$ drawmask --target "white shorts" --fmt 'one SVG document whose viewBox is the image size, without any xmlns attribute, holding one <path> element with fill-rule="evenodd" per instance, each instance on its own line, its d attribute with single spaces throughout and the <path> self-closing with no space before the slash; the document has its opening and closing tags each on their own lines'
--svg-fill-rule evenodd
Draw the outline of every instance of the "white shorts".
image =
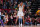
<svg viewBox="0 0 40 27">
<path fill-rule="evenodd" d="M 24 13 L 23 12 L 19 12 L 18 10 L 17 16 L 24 16 Z"/>
</svg>

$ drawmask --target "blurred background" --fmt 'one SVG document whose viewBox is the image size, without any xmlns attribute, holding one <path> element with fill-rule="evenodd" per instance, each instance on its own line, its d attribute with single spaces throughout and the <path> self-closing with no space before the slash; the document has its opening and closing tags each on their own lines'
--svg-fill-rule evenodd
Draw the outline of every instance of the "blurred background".
<svg viewBox="0 0 40 27">
<path fill-rule="evenodd" d="M 18 3 L 19 5 L 21 1 L 23 1 L 24 6 L 25 4 L 24 11 L 24 20 L 25 20 L 24 24 L 27 25 L 31 25 L 29 24 L 35 25 L 36 22 L 36 26 L 38 24 L 40 24 L 40 0 L 4 0 L 0 0 L 0 4 L 1 14 L 1 18 L 3 21 L 4 25 L 15 25 L 15 20 L 16 22 L 18 8 Z M 0 24 L 1 26 L 1 21 Z M 17 24 L 18 26 L 18 23 Z"/>
</svg>

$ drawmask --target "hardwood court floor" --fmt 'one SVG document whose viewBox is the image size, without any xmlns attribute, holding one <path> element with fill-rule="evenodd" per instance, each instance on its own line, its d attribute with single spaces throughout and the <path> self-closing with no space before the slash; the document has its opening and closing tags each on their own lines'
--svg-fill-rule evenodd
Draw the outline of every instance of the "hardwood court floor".
<svg viewBox="0 0 40 27">
<path fill-rule="evenodd" d="M 35 25 L 30 26 L 26 26 L 22 25 L 22 26 L 23 27 L 40 27 L 40 25 L 38 26 L 33 26 Z M 21 26 L 13 26 L 9 25 L 7 26 L 5 25 L 4 27 L 21 27 Z M 4 26 L 0 26 L 1 27 L 2 27 Z"/>
</svg>

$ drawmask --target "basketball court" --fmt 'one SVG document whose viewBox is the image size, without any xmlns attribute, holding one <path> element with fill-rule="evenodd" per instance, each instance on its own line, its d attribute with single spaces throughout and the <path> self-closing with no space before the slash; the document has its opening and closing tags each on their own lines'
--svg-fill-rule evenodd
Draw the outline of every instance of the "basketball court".
<svg viewBox="0 0 40 27">
<path fill-rule="evenodd" d="M 40 27 L 40 25 L 36 26 L 37 25 L 33 26 L 35 25 L 29 26 L 25 25 L 27 26 L 21 25 L 23 26 L 17 26 L 19 25 L 16 26 L 12 25 L 14 26 L 8 25 L 9 26 L 5 25 L 4 27 Z M 1 25 L 0 27 L 2 27 Z"/>
</svg>

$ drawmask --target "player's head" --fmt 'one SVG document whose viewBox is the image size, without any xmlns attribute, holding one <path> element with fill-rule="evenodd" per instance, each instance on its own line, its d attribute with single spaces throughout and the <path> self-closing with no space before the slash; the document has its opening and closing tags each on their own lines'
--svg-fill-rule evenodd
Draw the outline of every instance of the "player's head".
<svg viewBox="0 0 40 27">
<path fill-rule="evenodd" d="M 23 4 L 23 2 L 22 0 L 20 4 Z"/>
</svg>

